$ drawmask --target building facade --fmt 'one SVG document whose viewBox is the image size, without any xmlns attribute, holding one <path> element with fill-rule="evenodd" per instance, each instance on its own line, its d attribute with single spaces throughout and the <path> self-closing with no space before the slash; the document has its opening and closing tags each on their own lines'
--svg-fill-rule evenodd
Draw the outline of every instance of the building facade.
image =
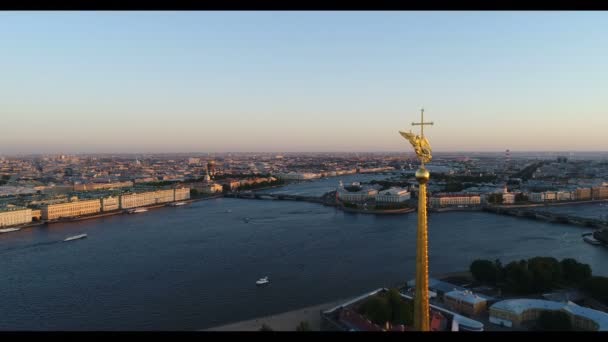
<svg viewBox="0 0 608 342">
<path fill-rule="evenodd" d="M 448 308 L 456 312 L 474 316 L 478 315 L 485 311 L 487 307 L 487 303 L 486 299 L 476 295 L 471 292 L 466 290 L 464 291 L 455 290 L 444 294 L 443 298 Z"/>
<path fill-rule="evenodd" d="M 74 184 L 74 191 L 90 191 L 106 189 L 112 189 L 126 187 L 131 187 L 135 184 L 129 180 L 125 182 L 102 183 L 90 183 L 78 184 Z"/>
<path fill-rule="evenodd" d="M 4 227 L 22 224 L 30 223 L 32 220 L 32 210 L 25 208 L 18 209 L 8 209 L 0 210 L 0 227 Z"/>
<path fill-rule="evenodd" d="M 436 208 L 454 206 L 476 206 L 481 204 L 481 199 L 480 195 L 476 194 L 439 194 L 431 196 L 429 200 L 430 206 Z"/>
<path fill-rule="evenodd" d="M 378 192 L 375 198 L 377 203 L 401 203 L 408 200 L 412 197 L 410 193 L 407 189 L 395 187 L 389 189 Z"/>
<path fill-rule="evenodd" d="M 178 188 L 174 189 L 174 200 L 177 201 L 186 200 L 190 199 L 190 189 L 188 188 Z"/>
<path fill-rule="evenodd" d="M 94 199 L 92 200 L 82 200 L 84 201 L 77 200 L 68 202 L 52 204 L 48 204 L 42 207 L 42 218 L 45 220 L 53 220 L 61 218 L 66 218 L 99 213 L 101 210 L 101 199 Z"/>
<path fill-rule="evenodd" d="M 101 199 L 102 207 L 102 211 L 107 212 L 107 211 L 118 210 L 120 207 L 120 198 L 118 197 L 114 197 L 110 196 L 110 197 L 103 198 Z"/>
<path fill-rule="evenodd" d="M 573 327 L 578 330 L 599 331 L 604 331 L 608 330 L 608 314 L 606 313 L 577 305 L 571 302 L 566 303 L 535 299 L 511 299 L 498 302 L 494 304 L 490 307 L 490 322 L 499 325 L 516 328 L 521 327 L 523 323 L 536 321 L 543 311 L 561 311 L 566 313 L 570 318 Z"/>
<path fill-rule="evenodd" d="M 170 189 L 166 190 L 161 190 L 138 193 L 125 194 L 120 197 L 120 209 L 127 209 L 157 204 L 173 202 L 174 200 L 174 189 Z"/>
</svg>

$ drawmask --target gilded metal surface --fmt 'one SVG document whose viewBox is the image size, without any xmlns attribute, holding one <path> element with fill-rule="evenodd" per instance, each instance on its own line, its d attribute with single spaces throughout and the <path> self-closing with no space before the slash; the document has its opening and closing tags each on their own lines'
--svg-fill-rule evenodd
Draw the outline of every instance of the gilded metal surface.
<svg viewBox="0 0 608 342">
<path fill-rule="evenodd" d="M 430 178 L 430 172 L 424 168 L 424 164 L 430 162 L 432 158 L 430 145 L 424 134 L 424 125 L 433 125 L 433 122 L 424 122 L 424 110 L 421 109 L 421 122 L 411 124 L 421 126 L 421 134 L 417 135 L 412 132 L 398 132 L 411 143 L 418 158 L 421 162 L 421 167 L 415 173 L 416 178 L 419 183 L 418 206 L 418 218 L 416 244 L 416 272 L 415 285 L 414 308 L 414 328 L 419 331 L 430 331 L 430 314 L 428 280 L 428 237 L 427 214 L 427 203 L 426 184 Z"/>
</svg>

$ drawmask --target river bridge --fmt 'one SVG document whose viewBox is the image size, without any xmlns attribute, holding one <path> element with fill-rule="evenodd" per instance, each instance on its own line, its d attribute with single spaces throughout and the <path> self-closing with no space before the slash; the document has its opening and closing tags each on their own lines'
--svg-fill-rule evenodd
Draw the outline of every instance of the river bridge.
<svg viewBox="0 0 608 342">
<path fill-rule="evenodd" d="M 234 193 L 229 193 L 224 195 L 225 197 L 232 198 L 248 199 L 265 200 L 281 200 L 298 201 L 302 201 L 329 205 L 332 203 L 327 200 L 326 196 L 321 197 L 309 196 L 296 195 L 284 194 L 277 194 L 267 193 L 263 194 L 252 192 L 238 192 Z"/>
<path fill-rule="evenodd" d="M 594 218 L 590 218 L 564 214 L 550 212 L 537 209 L 523 208 L 510 208 L 490 206 L 485 206 L 482 210 L 504 215 L 512 216 L 545 221 L 549 222 L 571 224 L 591 228 L 601 229 L 608 228 L 608 221 Z"/>
</svg>

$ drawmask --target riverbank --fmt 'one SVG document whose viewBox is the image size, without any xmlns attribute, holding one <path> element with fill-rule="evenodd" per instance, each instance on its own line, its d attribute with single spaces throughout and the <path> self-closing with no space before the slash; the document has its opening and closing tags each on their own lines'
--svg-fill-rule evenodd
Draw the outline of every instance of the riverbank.
<svg viewBox="0 0 608 342">
<path fill-rule="evenodd" d="M 275 331 L 296 331 L 296 327 L 302 322 L 307 322 L 312 331 L 320 331 L 321 316 L 321 312 L 332 308 L 342 304 L 353 298 L 349 298 L 307 307 L 278 314 L 233 323 L 202 330 L 203 331 L 259 331 L 264 324 Z M 434 278 L 449 282 L 450 280 L 459 283 L 472 279 L 471 273 L 467 271 L 445 273 L 435 276 Z"/>
<path fill-rule="evenodd" d="M 9 226 L 3 228 L 17 228 L 22 229 L 35 227 L 43 225 L 50 225 L 58 223 L 77 222 L 77 221 L 88 220 L 111 216 L 118 215 L 128 214 L 126 210 L 121 209 L 105 212 L 96 213 L 91 215 L 86 215 L 78 217 L 60 219 L 48 221 L 46 220 L 33 221 L 29 223 L 20 225 Z M 220 198 L 224 195 L 214 195 L 210 196 L 198 198 L 193 198 L 186 200 L 165 203 L 146 206 L 141 207 L 149 210 L 168 206 L 168 204 L 178 202 L 191 203 L 206 200 Z"/>
</svg>

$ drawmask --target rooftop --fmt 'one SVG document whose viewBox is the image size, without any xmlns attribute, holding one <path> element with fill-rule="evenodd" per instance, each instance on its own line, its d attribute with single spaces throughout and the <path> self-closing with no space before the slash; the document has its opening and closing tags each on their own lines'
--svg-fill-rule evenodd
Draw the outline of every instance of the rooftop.
<svg viewBox="0 0 608 342">
<path fill-rule="evenodd" d="M 575 303 L 569 302 L 565 303 L 536 299 L 512 299 L 498 302 L 492 305 L 490 308 L 513 312 L 519 315 L 528 310 L 532 309 L 555 310 L 553 311 L 562 310 L 567 311 L 574 315 L 588 318 L 598 324 L 600 331 L 608 331 L 608 314 L 600 311 L 576 305 Z"/>
</svg>

